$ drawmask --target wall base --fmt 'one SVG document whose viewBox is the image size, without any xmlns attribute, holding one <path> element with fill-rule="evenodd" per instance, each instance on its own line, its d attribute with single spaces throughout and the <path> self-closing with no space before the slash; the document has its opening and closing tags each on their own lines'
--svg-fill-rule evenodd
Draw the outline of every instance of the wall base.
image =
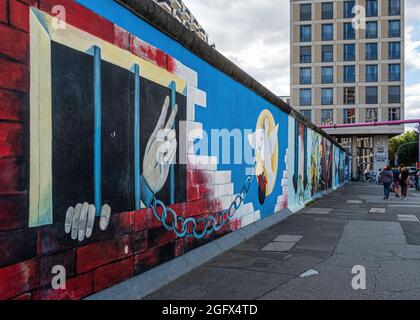
<svg viewBox="0 0 420 320">
<path fill-rule="evenodd" d="M 240 230 L 224 236 L 203 246 L 193 250 L 182 256 L 142 274 L 109 288 L 88 297 L 84 300 L 139 300 L 156 291 L 181 277 L 196 268 L 247 240 L 251 238 L 260 232 L 280 222 L 289 216 L 293 214 L 288 208 L 282 211 L 264 219 L 256 222 Z"/>
</svg>

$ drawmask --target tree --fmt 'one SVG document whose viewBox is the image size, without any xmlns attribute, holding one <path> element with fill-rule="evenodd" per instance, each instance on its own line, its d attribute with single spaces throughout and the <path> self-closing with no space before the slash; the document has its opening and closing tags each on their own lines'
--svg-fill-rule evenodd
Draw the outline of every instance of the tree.
<svg viewBox="0 0 420 320">
<path fill-rule="evenodd" d="M 398 160 L 398 164 L 409 166 L 414 166 L 418 160 L 418 145 L 419 133 L 414 130 L 405 133 L 399 136 L 391 138 L 389 141 L 389 157 L 391 165 L 395 166 L 395 156 L 399 148 Z"/>
</svg>

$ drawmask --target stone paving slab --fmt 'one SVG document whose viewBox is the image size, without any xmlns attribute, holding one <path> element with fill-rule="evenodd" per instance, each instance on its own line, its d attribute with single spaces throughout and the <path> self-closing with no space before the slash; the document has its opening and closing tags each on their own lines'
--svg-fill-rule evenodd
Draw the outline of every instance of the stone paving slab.
<svg viewBox="0 0 420 320">
<path fill-rule="evenodd" d="M 320 208 L 314 207 L 316 208 L 311 208 L 307 210 L 307 213 L 314 214 L 328 214 L 334 209 L 332 208 Z"/>
<path fill-rule="evenodd" d="M 398 221 L 405 222 L 420 222 L 418 218 L 414 215 L 399 215 L 401 214 L 397 215 L 397 217 Z"/>
<path fill-rule="evenodd" d="M 304 236 L 298 235 L 281 235 L 277 237 L 272 241 L 275 242 L 296 242 L 300 241 L 303 237 Z"/>
<path fill-rule="evenodd" d="M 296 242 L 272 242 L 260 250 L 265 251 L 283 252 L 287 252 L 291 250 L 296 244 Z"/>
</svg>

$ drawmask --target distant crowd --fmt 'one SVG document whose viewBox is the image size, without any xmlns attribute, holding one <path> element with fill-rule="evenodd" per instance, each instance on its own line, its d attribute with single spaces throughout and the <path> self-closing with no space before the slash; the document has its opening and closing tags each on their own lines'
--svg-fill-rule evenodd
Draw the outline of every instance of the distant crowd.
<svg viewBox="0 0 420 320">
<path fill-rule="evenodd" d="M 384 198 L 385 200 L 389 199 L 391 192 L 394 193 L 396 198 L 400 198 L 402 200 L 406 200 L 409 188 L 412 187 L 419 191 L 420 191 L 420 183 L 419 185 L 420 171 L 417 169 L 411 169 L 405 166 L 399 166 L 396 168 L 390 169 L 392 168 L 388 165 L 383 168 L 379 170 L 378 179 L 378 183 L 383 184 L 384 188 Z"/>
</svg>

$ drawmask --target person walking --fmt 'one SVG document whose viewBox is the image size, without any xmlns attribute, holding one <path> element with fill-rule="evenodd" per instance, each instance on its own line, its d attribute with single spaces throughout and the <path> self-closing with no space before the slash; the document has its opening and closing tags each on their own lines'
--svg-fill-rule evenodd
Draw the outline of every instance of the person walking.
<svg viewBox="0 0 420 320">
<path fill-rule="evenodd" d="M 408 168 L 404 167 L 402 167 L 399 178 L 399 182 L 401 189 L 401 199 L 405 201 L 407 196 L 409 184 L 409 172 Z"/>
<path fill-rule="evenodd" d="M 393 174 L 389 165 L 385 166 L 383 171 L 380 172 L 379 177 L 379 181 L 384 187 L 384 200 L 388 200 L 389 198 L 390 191 L 393 180 Z"/>
<path fill-rule="evenodd" d="M 393 175 L 393 180 L 391 188 L 391 191 L 394 192 L 396 198 L 399 198 L 400 196 L 400 185 L 399 181 L 400 171 L 400 165 L 398 168 L 394 168 L 392 171 Z"/>
</svg>

